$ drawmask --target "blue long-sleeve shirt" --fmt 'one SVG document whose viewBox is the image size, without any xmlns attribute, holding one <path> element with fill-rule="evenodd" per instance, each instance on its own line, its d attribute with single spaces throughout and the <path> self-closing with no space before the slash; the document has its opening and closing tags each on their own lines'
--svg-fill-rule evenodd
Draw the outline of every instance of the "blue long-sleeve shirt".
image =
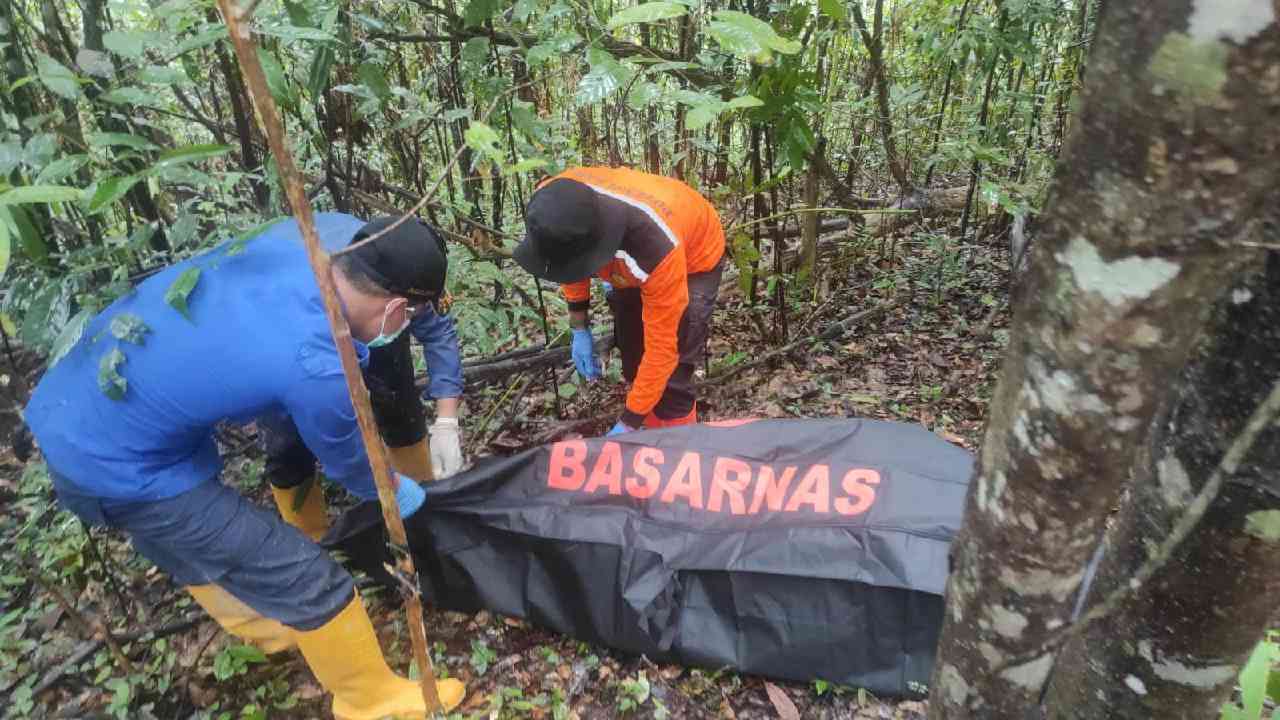
<svg viewBox="0 0 1280 720">
<path fill-rule="evenodd" d="M 217 475 L 222 468 L 213 433 L 219 421 L 244 422 L 268 413 L 287 411 L 328 476 L 365 500 L 377 495 L 338 356 L 295 220 L 278 222 L 238 250 L 230 243 L 165 269 L 107 308 L 88 324 L 80 341 L 40 380 L 23 414 L 50 465 L 75 492 L 118 501 L 156 500 L 176 496 Z M 415 323 L 414 335 L 429 343 L 426 357 L 433 372 L 431 395 L 444 398 L 461 391 L 461 366 L 451 319 L 430 316 Z M 331 250 L 345 246 L 364 222 L 347 214 L 321 213 L 315 218 L 322 245 Z M 170 285 L 192 267 L 201 273 L 187 300 L 189 319 L 164 300 Z M 100 387 L 113 348 L 125 357 L 115 370 L 128 384 L 121 399 L 110 399 Z M 116 338 L 111 329 L 129 324 L 132 315 L 148 328 L 139 345 Z M 368 349 L 358 341 L 354 343 L 361 363 L 367 362 Z"/>
</svg>

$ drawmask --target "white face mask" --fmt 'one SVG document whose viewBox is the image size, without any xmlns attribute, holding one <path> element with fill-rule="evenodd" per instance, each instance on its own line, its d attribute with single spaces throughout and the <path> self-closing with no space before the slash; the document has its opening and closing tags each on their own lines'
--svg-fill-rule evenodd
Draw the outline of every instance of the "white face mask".
<svg viewBox="0 0 1280 720">
<path fill-rule="evenodd" d="M 410 324 L 410 321 L 407 310 L 404 323 L 396 330 L 389 334 L 386 333 L 386 325 L 387 319 L 391 310 L 391 303 L 389 303 L 385 309 L 380 326 L 379 334 L 365 345 L 370 348 L 376 348 L 385 346 L 393 342 Z"/>
</svg>

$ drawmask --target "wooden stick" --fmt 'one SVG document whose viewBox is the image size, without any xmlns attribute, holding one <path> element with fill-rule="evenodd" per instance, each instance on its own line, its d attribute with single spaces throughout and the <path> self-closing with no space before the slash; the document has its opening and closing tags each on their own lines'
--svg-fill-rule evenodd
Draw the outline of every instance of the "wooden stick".
<svg viewBox="0 0 1280 720">
<path fill-rule="evenodd" d="M 392 543 L 400 548 L 408 548 L 406 532 L 397 504 L 395 486 L 385 447 L 378 432 L 347 322 L 340 309 L 329 256 L 323 251 L 315 228 L 313 210 L 306 196 L 302 178 L 292 158 L 278 111 L 271 95 L 251 36 L 249 23 L 252 10 L 237 7 L 232 0 L 217 0 L 228 28 L 242 72 L 264 129 L 285 190 L 302 232 L 309 262 L 319 288 L 332 335 L 336 345 L 364 444 L 370 461 L 383 515 Z M 427 650 L 416 571 L 409 552 L 398 553 L 398 570 L 416 581 L 405 587 L 409 626 L 415 658 L 420 671 L 422 694 L 429 714 L 439 709 L 435 678 Z"/>
</svg>

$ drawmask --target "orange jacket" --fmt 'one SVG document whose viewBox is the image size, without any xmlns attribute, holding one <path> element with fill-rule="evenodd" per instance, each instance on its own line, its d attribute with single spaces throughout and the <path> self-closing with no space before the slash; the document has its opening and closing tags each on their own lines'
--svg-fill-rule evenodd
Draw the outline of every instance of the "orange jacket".
<svg viewBox="0 0 1280 720">
<path fill-rule="evenodd" d="M 626 231 L 616 257 L 595 274 L 617 288 L 640 288 L 645 331 L 644 353 L 625 406 L 630 415 L 644 417 L 659 401 L 678 362 L 678 330 L 688 302 L 687 275 L 712 270 L 723 256 L 725 240 L 720 220 L 714 207 L 694 189 L 679 180 L 623 168 L 572 168 L 557 176 L 583 182 L 602 196 L 602 223 L 625 223 Z M 561 287 L 570 309 L 585 310 L 590 300 L 590 277 Z"/>
</svg>

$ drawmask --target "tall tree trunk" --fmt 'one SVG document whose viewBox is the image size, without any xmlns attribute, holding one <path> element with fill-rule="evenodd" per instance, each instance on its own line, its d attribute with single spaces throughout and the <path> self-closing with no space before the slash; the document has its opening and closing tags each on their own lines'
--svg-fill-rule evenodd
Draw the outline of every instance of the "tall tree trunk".
<svg viewBox="0 0 1280 720">
<path fill-rule="evenodd" d="M 1257 214 L 1280 186 L 1280 158 L 1272 121 L 1275 96 L 1262 69 L 1280 63 L 1280 29 L 1270 11 L 1246 16 L 1199 11 L 1192 22 L 1191 0 L 1166 3 L 1105 5 L 1080 121 L 1066 149 L 1025 286 L 1043 288 L 1038 297 L 1020 306 L 967 505 L 965 523 L 953 546 L 953 564 L 929 710 L 931 718 L 1024 718 L 1037 705 L 1056 655 L 1049 642 L 1062 637 L 1088 561 L 1100 541 L 1108 512 L 1116 505 L 1172 376 L 1180 369 L 1212 303 L 1251 256 L 1244 243 L 1259 229 Z M 1224 34 L 1245 45 L 1218 41 Z"/>
<path fill-rule="evenodd" d="M 1213 718 L 1232 693 L 1239 670 L 1273 618 L 1280 592 L 1280 426 L 1268 422 L 1223 485 L 1201 521 L 1139 593 L 1116 612 L 1093 625 L 1061 654 L 1047 702 L 1053 718 Z M 1184 376 L 1177 407 L 1152 443 L 1154 452 L 1138 461 L 1135 486 L 1120 515 L 1092 593 L 1100 599 L 1120 588 L 1149 560 L 1149 547 L 1167 536 L 1226 457 L 1229 448 L 1243 441 L 1251 411 L 1280 384 L 1280 252 L 1272 252 L 1259 270 L 1224 297 L 1215 312 L 1207 339 Z M 1266 205 L 1273 223 L 1280 219 L 1280 191 Z"/>
<path fill-rule="evenodd" d="M 239 143 L 241 167 L 245 173 L 253 174 L 260 168 L 261 160 L 255 146 L 258 130 L 252 116 L 252 109 L 240 73 L 232 61 L 223 43 L 215 43 L 213 47 L 218 63 L 218 68 L 224 80 Z M 255 203 L 259 210 L 265 211 L 270 203 L 270 189 L 262 178 L 252 178 L 250 184 Z M 211 8 L 208 16 L 211 22 L 221 22 L 215 12 Z M 211 88 L 212 97 L 217 97 L 217 88 Z"/>
<path fill-rule="evenodd" d="M 938 116 L 934 129 L 929 155 L 931 159 L 937 152 L 939 146 L 941 133 L 951 93 L 952 84 L 956 68 L 955 60 L 949 60 Z M 957 38 L 963 34 L 971 0 L 964 0 L 955 32 Z M 925 188 L 929 187 L 936 167 L 936 161 L 930 160 L 924 183 Z"/>
<path fill-rule="evenodd" d="M 995 78 L 1002 53 L 997 51 L 991 62 L 988 70 L 986 84 L 980 110 L 978 122 L 979 143 L 985 140 L 988 135 L 986 125 L 988 121 L 990 105 L 995 85 Z M 968 189 L 960 223 L 959 237 L 962 242 L 967 234 L 968 225 L 977 187 L 981 172 L 981 161 L 975 158 L 972 164 Z M 997 26 L 997 36 L 1003 29 L 1006 20 L 1006 16 L 1002 11 Z"/>
<path fill-rule="evenodd" d="M 889 88 L 882 47 L 883 35 L 883 0 L 876 0 L 874 11 L 874 32 L 869 30 L 861 10 L 861 4 L 857 2 L 851 4 L 856 23 L 869 51 L 879 117 L 878 122 L 890 172 L 898 186 L 902 197 L 912 197 L 916 191 L 904 160 L 899 154 L 894 134 L 889 96 Z"/>
</svg>

